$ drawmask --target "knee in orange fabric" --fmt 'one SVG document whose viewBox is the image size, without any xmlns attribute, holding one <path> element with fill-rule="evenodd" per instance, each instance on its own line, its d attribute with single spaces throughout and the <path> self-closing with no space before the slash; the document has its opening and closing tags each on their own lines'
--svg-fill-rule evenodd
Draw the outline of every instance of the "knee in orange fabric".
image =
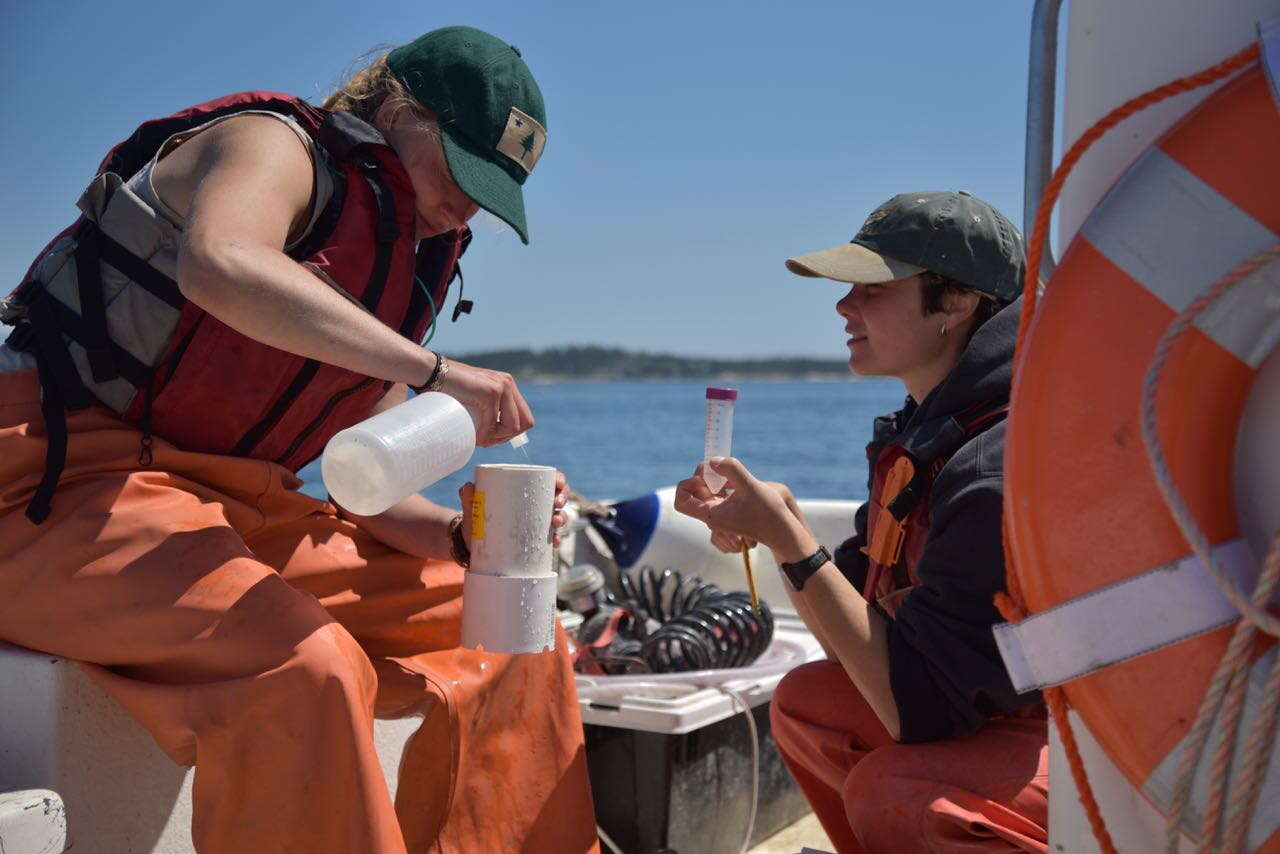
<svg viewBox="0 0 1280 854">
<path fill-rule="evenodd" d="M 844 670 L 838 663 L 824 660 L 802 664 L 786 674 L 776 687 L 771 707 L 771 715 L 791 716 L 796 712 L 803 714 L 803 710 L 810 705 L 815 697 L 831 691 L 833 680 L 840 679 L 848 680 Z"/>
<path fill-rule="evenodd" d="M 906 797 L 912 793 L 897 786 L 902 748 L 892 744 L 869 752 L 855 765 L 846 780 L 841 793 L 850 826 L 860 839 L 866 839 L 866 830 L 870 827 L 883 827 L 888 823 L 904 827 L 918 827 L 925 804 L 920 804 Z"/>
<path fill-rule="evenodd" d="M 297 646 L 295 661 L 290 669 L 295 674 L 294 689 L 298 694 L 320 699 L 340 688 L 343 694 L 358 694 L 364 707 L 372 713 L 377 691 L 377 676 L 370 659 L 347 630 L 335 622 L 318 629 Z"/>
<path fill-rule="evenodd" d="M 1047 801 L 1026 788 L 1029 781 L 1000 760 L 999 754 L 970 738 L 919 745 L 892 745 L 869 752 L 854 768 L 843 787 L 842 796 L 850 829 L 868 851 L 970 851 L 1011 850 L 1044 851 Z"/>
</svg>

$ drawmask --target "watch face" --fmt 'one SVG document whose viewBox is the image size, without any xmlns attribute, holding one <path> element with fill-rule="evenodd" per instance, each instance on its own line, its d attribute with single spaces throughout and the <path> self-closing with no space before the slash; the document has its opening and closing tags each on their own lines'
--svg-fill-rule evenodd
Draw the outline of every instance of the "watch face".
<svg viewBox="0 0 1280 854">
<path fill-rule="evenodd" d="M 787 580 L 789 586 L 796 592 L 801 592 L 804 584 L 807 579 L 807 575 L 802 568 L 791 566 L 785 568 L 783 573 Z"/>
</svg>

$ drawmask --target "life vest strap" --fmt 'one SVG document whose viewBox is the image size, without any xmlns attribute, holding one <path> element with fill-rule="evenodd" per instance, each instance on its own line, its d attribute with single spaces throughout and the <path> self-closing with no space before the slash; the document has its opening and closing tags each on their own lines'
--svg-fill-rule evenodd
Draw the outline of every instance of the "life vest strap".
<svg viewBox="0 0 1280 854">
<path fill-rule="evenodd" d="M 400 234 L 400 228 L 397 222 L 394 198 L 376 161 L 368 160 L 361 164 L 363 175 L 373 194 L 377 208 L 377 222 L 375 233 L 374 259 L 370 277 L 361 297 L 361 303 L 371 312 L 376 312 L 387 282 L 393 246 Z"/>
<path fill-rule="evenodd" d="M 50 515 L 52 497 L 65 464 L 68 442 L 66 409 L 83 409 L 94 400 L 83 384 L 67 349 L 50 304 L 54 300 L 41 288 L 36 288 L 28 304 L 26 324 L 31 333 L 20 335 L 25 327 L 19 326 L 9 340 L 12 347 L 15 340 L 35 356 L 41 388 L 41 408 L 46 424 L 47 442 L 45 468 L 42 478 L 25 512 L 34 524 L 41 524 Z"/>
<path fill-rule="evenodd" d="M 92 222 L 87 222 L 78 235 L 75 254 L 77 289 L 80 303 L 81 327 L 81 343 L 85 348 L 93 380 L 98 383 L 107 382 L 119 376 L 112 353 L 107 327 L 107 318 L 102 284 L 97 239 L 100 230 Z"/>
<path fill-rule="evenodd" d="M 49 359 L 38 348 L 35 353 L 41 389 L 41 409 L 45 420 L 47 441 L 44 472 L 32 498 L 25 509 L 25 515 L 36 525 L 43 523 L 51 513 L 51 502 L 66 461 L 68 446 L 68 435 L 65 404 L 58 384 L 49 365 Z"/>
<path fill-rule="evenodd" d="M 87 222 L 86 234 L 95 245 L 99 259 L 114 268 L 130 280 L 176 310 L 181 311 L 186 301 L 175 281 L 132 252 L 105 233 L 95 223 Z"/>
<path fill-rule="evenodd" d="M 66 345 L 60 336 L 64 335 L 88 350 L 86 324 L 86 319 L 51 295 L 41 291 L 38 298 L 42 312 L 47 312 L 49 319 L 59 336 L 57 340 L 61 352 L 67 353 Z M 116 375 L 122 377 L 139 389 L 146 381 L 152 369 L 115 342 L 107 341 L 107 348 L 111 354 Z M 75 367 L 67 354 L 70 372 L 75 373 Z M 77 385 L 84 387 L 76 373 Z M 89 397 L 85 402 L 80 408 L 93 400 Z M 67 386 L 64 382 L 64 395 Z"/>
<path fill-rule="evenodd" d="M 921 460 L 901 445 L 887 444 L 879 453 L 898 453 L 877 489 L 873 489 L 873 507 L 880 506 L 875 518 L 869 519 L 868 544 L 864 549 L 870 563 L 862 594 L 870 602 L 877 602 L 886 573 L 891 577 L 893 590 L 901 591 L 914 584 L 913 571 L 904 556 L 911 530 L 922 523 L 912 519 L 930 493 L 934 480 L 956 450 L 984 426 L 1007 413 L 1009 406 L 1006 398 L 978 402 L 956 414 L 945 426 L 941 437 L 945 440 L 931 442 L 931 453 Z"/>
<path fill-rule="evenodd" d="M 913 460 L 916 464 L 915 476 L 885 506 L 894 519 L 901 522 L 917 507 L 934 479 L 956 449 L 989 423 L 1007 414 L 1009 407 L 1007 399 L 997 398 L 993 400 L 982 401 L 958 413 L 953 420 L 959 428 L 960 441 L 954 447 L 930 460 Z"/>
<path fill-rule="evenodd" d="M 891 507 L 881 504 L 882 509 L 872 525 L 867 554 L 874 563 L 887 567 L 896 564 L 901 556 L 906 531 L 904 520 L 892 513 Z M 900 496 L 905 488 L 918 477 L 916 466 L 911 457 L 904 452 L 893 464 L 886 476 L 880 491 L 882 495 Z"/>
</svg>

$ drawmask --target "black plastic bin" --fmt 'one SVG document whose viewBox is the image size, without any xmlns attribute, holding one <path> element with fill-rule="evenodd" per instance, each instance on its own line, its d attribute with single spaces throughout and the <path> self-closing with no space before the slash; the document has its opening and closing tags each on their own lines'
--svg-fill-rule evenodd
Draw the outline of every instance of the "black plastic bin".
<svg viewBox="0 0 1280 854">
<path fill-rule="evenodd" d="M 588 765 L 598 823 L 625 854 L 736 854 L 740 851 L 749 816 L 752 783 L 750 733 L 745 717 L 740 713 L 683 734 L 658 733 L 611 726 L 585 725 L 585 736 Z M 768 702 L 752 709 L 759 736 L 759 801 L 750 844 L 754 845 L 801 818 L 809 811 L 807 802 L 782 761 L 771 734 Z"/>
</svg>

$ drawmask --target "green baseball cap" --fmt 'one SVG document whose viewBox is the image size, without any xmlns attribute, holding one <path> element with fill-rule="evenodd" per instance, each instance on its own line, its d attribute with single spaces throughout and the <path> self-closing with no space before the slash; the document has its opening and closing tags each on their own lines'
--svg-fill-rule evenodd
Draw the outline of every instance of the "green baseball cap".
<svg viewBox="0 0 1280 854">
<path fill-rule="evenodd" d="M 879 283 L 909 277 L 928 270 L 943 274 L 979 292 L 1007 302 L 1015 299 L 1022 290 L 1025 273 L 1025 255 L 1022 236 L 1009 220 L 989 204 L 962 190 L 957 192 L 921 192 L 896 195 L 873 211 L 850 243 L 788 259 L 785 266 L 797 275 L 826 278 L 851 283 Z"/>
<path fill-rule="evenodd" d="M 470 199 L 514 228 L 525 244 L 529 243 L 522 187 L 543 152 L 546 140 L 546 117 L 542 94 L 517 48 L 487 33 L 471 27 L 457 26 L 434 30 L 388 53 L 387 67 L 401 80 L 416 99 L 434 112 L 439 121 L 445 158 L 453 180 Z"/>
</svg>

